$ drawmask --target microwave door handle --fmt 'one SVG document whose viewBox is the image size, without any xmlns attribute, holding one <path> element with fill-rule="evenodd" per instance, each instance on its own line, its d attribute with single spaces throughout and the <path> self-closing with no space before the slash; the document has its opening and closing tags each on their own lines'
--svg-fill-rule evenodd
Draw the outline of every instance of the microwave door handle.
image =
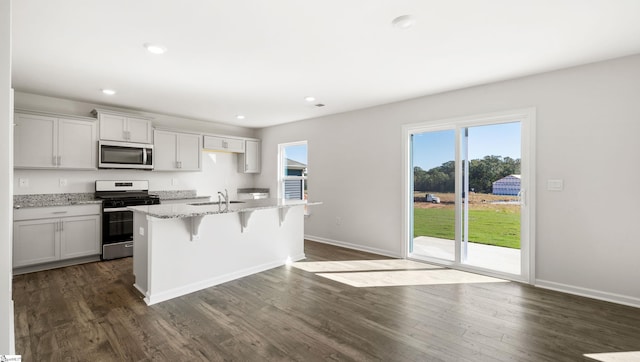
<svg viewBox="0 0 640 362">
<path fill-rule="evenodd" d="M 143 148 L 142 151 L 143 149 L 143 163 L 141 164 L 146 165 L 147 163 L 147 148 Z"/>
</svg>

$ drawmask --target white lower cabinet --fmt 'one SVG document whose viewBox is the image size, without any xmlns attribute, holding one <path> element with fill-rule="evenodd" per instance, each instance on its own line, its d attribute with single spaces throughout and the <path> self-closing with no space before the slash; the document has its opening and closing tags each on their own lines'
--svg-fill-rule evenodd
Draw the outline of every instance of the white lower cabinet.
<svg viewBox="0 0 640 362">
<path fill-rule="evenodd" d="M 13 251 L 13 267 L 18 267 L 56 261 L 60 259 L 60 239 L 58 231 L 60 219 L 44 219 L 40 220 L 15 221 L 13 235 L 14 240 Z"/>
<path fill-rule="evenodd" d="M 82 216 L 65 218 L 61 220 L 62 228 L 60 232 L 60 258 L 65 259 L 100 254 L 100 215 L 89 215 L 87 216 Z"/>
<path fill-rule="evenodd" d="M 75 258 L 100 254 L 100 232 L 101 222 L 99 205 L 78 205 L 80 206 L 51 207 L 20 209 L 14 211 L 13 244 L 13 268 L 46 263 Z"/>
</svg>

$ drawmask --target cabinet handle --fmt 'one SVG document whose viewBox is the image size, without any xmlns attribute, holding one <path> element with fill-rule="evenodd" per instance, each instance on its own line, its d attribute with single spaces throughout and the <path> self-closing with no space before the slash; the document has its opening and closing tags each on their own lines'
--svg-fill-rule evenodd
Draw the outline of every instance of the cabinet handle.
<svg viewBox="0 0 640 362">
<path fill-rule="evenodd" d="M 63 156 L 57 156 L 57 165 L 60 166 L 61 164 L 61 157 Z"/>
<path fill-rule="evenodd" d="M 53 212 L 53 214 L 64 214 L 68 212 L 66 211 L 56 211 L 58 212 Z"/>
<path fill-rule="evenodd" d="M 52 164 L 55 166 L 57 166 L 57 157 L 55 156 L 53 156 L 52 160 Z"/>
<path fill-rule="evenodd" d="M 61 232 L 64 231 L 64 226 L 63 221 L 60 221 L 60 230 Z"/>
</svg>

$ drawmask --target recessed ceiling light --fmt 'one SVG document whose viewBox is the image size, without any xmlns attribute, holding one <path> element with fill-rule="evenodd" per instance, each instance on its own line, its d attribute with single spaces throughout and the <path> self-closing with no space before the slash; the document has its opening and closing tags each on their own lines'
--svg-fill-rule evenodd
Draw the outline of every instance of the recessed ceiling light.
<svg viewBox="0 0 640 362">
<path fill-rule="evenodd" d="M 238 115 L 237 114 L 236 119 L 241 120 L 245 119 L 245 116 L 243 115 Z"/>
<path fill-rule="evenodd" d="M 112 95 L 116 94 L 116 91 L 112 89 L 101 89 L 101 92 L 106 95 Z"/>
<path fill-rule="evenodd" d="M 402 29 L 407 29 L 415 25 L 416 21 L 414 17 L 410 15 L 401 15 L 403 16 L 399 16 L 392 20 L 392 25 L 397 28 Z"/>
<path fill-rule="evenodd" d="M 144 46 L 146 48 L 148 52 L 155 54 L 164 54 L 167 50 L 167 48 L 161 45 L 153 44 L 149 43 L 145 43 Z"/>
<path fill-rule="evenodd" d="M 304 101 L 310 102 L 314 102 L 316 100 L 315 97 L 311 96 L 308 96 L 304 98 L 306 100 Z"/>
</svg>

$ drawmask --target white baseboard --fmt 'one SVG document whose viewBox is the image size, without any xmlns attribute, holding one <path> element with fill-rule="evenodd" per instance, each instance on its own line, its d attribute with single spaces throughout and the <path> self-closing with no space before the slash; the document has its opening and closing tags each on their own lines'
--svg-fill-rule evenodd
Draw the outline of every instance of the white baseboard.
<svg viewBox="0 0 640 362">
<path fill-rule="evenodd" d="M 10 302 L 10 315 L 8 316 L 10 325 L 9 326 L 9 334 L 10 332 L 9 339 L 9 353 L 10 355 L 14 355 L 16 354 L 15 345 L 15 323 L 14 302 L 12 299 Z"/>
<path fill-rule="evenodd" d="M 224 283 L 247 276 L 268 270 L 285 264 L 282 260 L 278 260 L 230 273 L 190 284 L 151 295 L 148 291 L 145 294 L 144 300 L 148 306 L 188 294 Z M 297 261 L 305 259 L 305 254 L 297 255 L 291 258 L 292 261 Z M 141 292 L 140 288 L 134 285 Z"/>
<path fill-rule="evenodd" d="M 392 251 L 364 246 L 357 244 L 329 239 L 311 235 L 305 235 L 304 238 L 311 241 L 338 246 L 350 249 L 381 255 L 396 258 L 402 258 L 402 256 Z"/>
<path fill-rule="evenodd" d="M 595 299 L 640 308 L 640 298 L 633 297 L 619 294 L 605 292 L 597 290 L 585 288 L 559 283 L 538 279 L 534 282 L 536 287 L 572 294 Z"/>
</svg>

